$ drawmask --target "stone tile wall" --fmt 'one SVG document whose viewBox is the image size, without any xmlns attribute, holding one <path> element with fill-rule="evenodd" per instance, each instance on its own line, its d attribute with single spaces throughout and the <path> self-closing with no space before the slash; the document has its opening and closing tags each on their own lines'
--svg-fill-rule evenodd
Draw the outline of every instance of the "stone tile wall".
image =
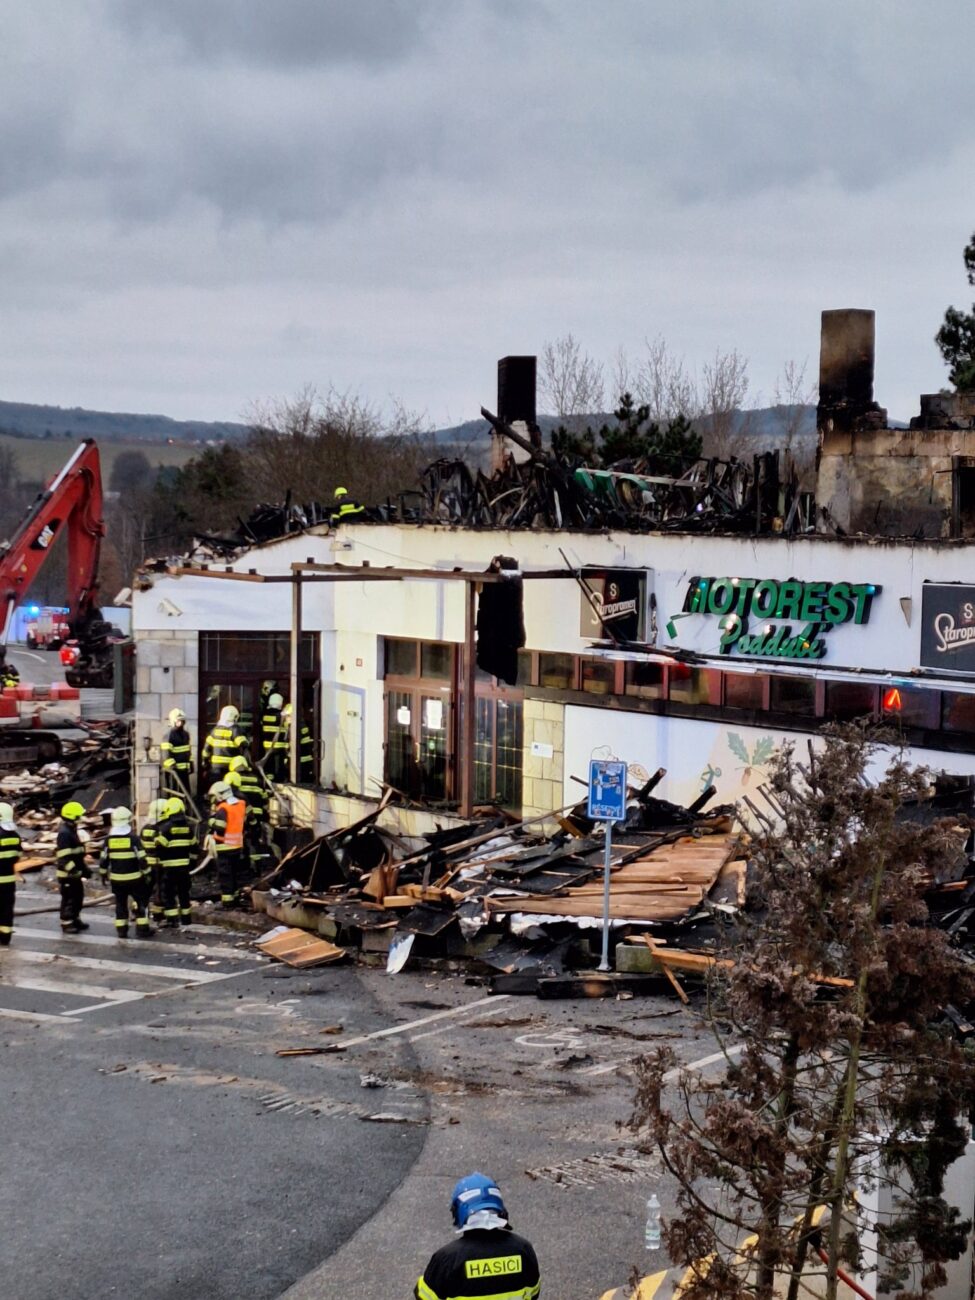
<svg viewBox="0 0 975 1300">
<path fill-rule="evenodd" d="M 525 698 L 523 709 L 523 798 L 522 816 L 525 820 L 563 807 L 564 755 L 564 706 L 558 703 Z M 552 757 L 534 756 L 531 751 L 533 743 L 552 746 Z M 542 823 L 542 830 L 555 830 L 557 825 L 554 821 Z"/>
<path fill-rule="evenodd" d="M 180 708 L 185 712 L 194 747 L 197 743 L 199 642 L 198 632 L 156 630 L 151 633 L 136 634 L 135 712 L 132 785 L 134 801 L 138 815 L 144 815 L 149 802 L 157 796 L 159 783 L 159 744 L 169 730 L 168 715 L 173 708 Z"/>
</svg>

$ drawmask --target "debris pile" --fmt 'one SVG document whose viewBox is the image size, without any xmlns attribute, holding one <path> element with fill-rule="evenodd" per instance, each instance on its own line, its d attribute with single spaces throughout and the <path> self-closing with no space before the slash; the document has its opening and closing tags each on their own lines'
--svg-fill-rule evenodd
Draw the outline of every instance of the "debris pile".
<svg viewBox="0 0 975 1300">
<path fill-rule="evenodd" d="M 377 824 L 390 790 L 375 811 L 352 826 L 290 850 L 270 874 L 255 885 L 254 903 L 278 919 L 300 925 L 340 943 L 398 955 L 474 957 L 501 976 L 518 975 L 518 984 L 531 992 L 532 982 L 557 975 L 572 964 L 591 965 L 603 911 L 604 832 L 586 818 L 584 802 L 555 815 L 558 831 L 543 834 L 544 817 L 513 823 L 501 812 L 484 822 L 434 832 L 413 843 Z M 689 809 L 655 798 L 650 792 L 663 775 L 662 771 L 631 795 L 626 821 L 615 828 L 611 847 L 610 914 L 616 938 L 649 930 L 672 940 L 682 931 L 693 931 L 699 944 L 707 931 L 744 901 L 746 837 L 734 831 L 731 809 L 700 812 L 704 799 Z"/>
</svg>

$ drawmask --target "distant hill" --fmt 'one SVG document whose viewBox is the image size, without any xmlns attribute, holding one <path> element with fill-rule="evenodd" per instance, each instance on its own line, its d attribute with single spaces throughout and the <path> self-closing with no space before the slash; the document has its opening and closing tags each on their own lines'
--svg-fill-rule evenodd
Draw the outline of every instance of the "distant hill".
<svg viewBox="0 0 975 1300">
<path fill-rule="evenodd" d="M 160 415 L 91 411 L 84 409 L 0 401 L 0 433 L 19 438 L 37 439 L 93 437 L 101 441 L 164 443 L 171 441 L 189 443 L 225 442 L 240 438 L 248 432 L 248 425 L 228 422 L 179 421 Z"/>
</svg>

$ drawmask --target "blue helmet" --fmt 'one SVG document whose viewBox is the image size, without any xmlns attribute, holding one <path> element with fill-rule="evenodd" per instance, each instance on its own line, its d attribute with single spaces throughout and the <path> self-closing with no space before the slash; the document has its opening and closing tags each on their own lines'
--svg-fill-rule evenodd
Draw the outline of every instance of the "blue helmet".
<svg viewBox="0 0 975 1300">
<path fill-rule="evenodd" d="M 451 1203 L 451 1209 L 454 1225 L 459 1229 L 463 1229 L 471 1215 L 483 1210 L 493 1211 L 499 1217 L 507 1220 L 508 1215 L 499 1189 L 493 1180 L 482 1174 L 476 1172 L 458 1181 L 453 1191 Z"/>
</svg>

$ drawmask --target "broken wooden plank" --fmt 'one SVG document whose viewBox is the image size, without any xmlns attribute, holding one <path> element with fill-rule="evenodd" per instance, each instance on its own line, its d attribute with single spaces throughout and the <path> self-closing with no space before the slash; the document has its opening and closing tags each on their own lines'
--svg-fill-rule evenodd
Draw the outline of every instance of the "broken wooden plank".
<svg viewBox="0 0 975 1300">
<path fill-rule="evenodd" d="M 293 968 L 303 969 L 340 960 L 346 956 L 345 950 L 299 928 L 277 927 L 254 943 L 267 955 Z"/>
</svg>

